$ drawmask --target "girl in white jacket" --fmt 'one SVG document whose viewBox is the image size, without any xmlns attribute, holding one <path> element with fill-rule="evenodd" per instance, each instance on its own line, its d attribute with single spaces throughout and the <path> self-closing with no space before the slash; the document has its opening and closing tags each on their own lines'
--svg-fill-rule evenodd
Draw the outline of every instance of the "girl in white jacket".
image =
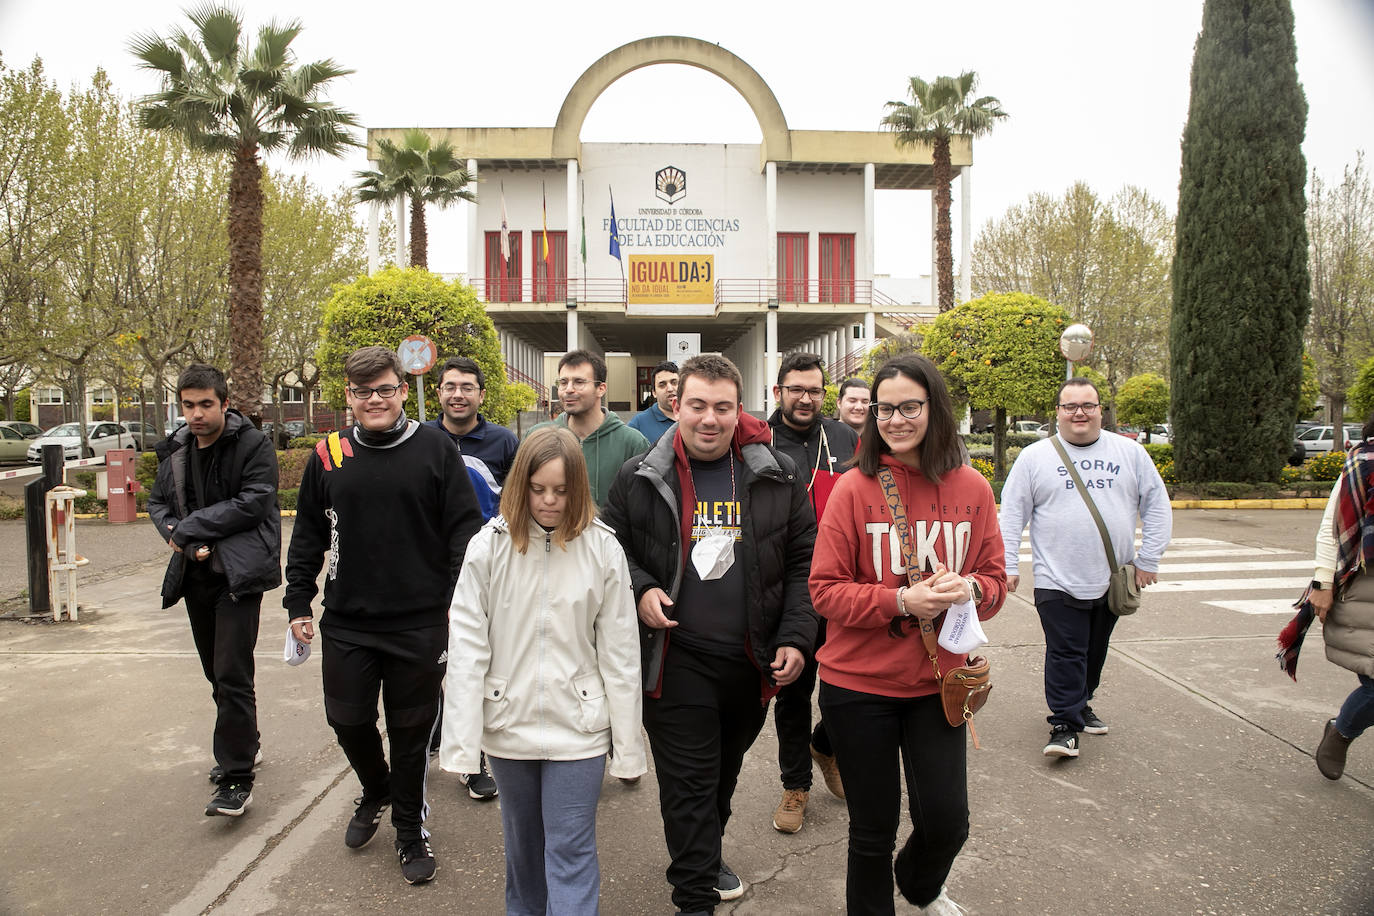
<svg viewBox="0 0 1374 916">
<path fill-rule="evenodd" d="M 530 434 L 519 447 L 501 494 L 500 512 L 470 541 L 450 609 L 450 638 L 440 763 L 446 771 L 475 773 L 484 750 L 500 792 L 507 869 L 506 900 L 508 914 L 593 914 L 598 912 L 599 877 L 594 818 L 609 751 L 611 775 L 627 779 L 640 776 L 648 769 L 640 730 L 642 705 L 637 619 L 625 556 L 612 531 L 597 519 L 584 459 L 577 438 L 564 428 L 546 427 Z"/>
</svg>

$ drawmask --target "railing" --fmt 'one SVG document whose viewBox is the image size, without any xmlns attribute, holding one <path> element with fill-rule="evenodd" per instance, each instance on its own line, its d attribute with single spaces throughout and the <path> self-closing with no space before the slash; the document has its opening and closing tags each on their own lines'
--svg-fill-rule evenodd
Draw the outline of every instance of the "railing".
<svg viewBox="0 0 1374 916">
<path fill-rule="evenodd" d="M 855 349 L 829 365 L 826 369 L 826 375 L 832 382 L 837 384 L 847 378 L 858 374 L 868 347 L 868 342 L 859 342 Z"/>
<path fill-rule="evenodd" d="M 505 367 L 508 380 L 517 383 L 523 383 L 532 388 L 536 395 L 537 399 L 536 405 L 538 409 L 546 412 L 551 408 L 549 387 L 544 383 L 537 380 L 506 362 Z"/>
<path fill-rule="evenodd" d="M 775 299 L 780 302 L 814 304 L 870 304 L 873 298 L 873 286 L 871 281 L 822 279 L 818 280 L 726 279 L 716 283 L 716 303 L 762 303 Z"/>
<path fill-rule="evenodd" d="M 574 299 L 579 302 L 617 302 L 623 304 L 626 300 L 626 282 L 619 278 L 511 278 L 507 279 L 496 277 L 483 280 L 481 286 L 482 300 L 488 302 L 544 302 L 563 303 Z"/>
<path fill-rule="evenodd" d="M 763 304 L 775 299 L 783 303 L 861 305 L 875 305 L 898 308 L 907 306 L 876 290 L 872 281 L 827 279 L 785 280 L 762 278 L 732 278 L 717 281 L 714 288 L 714 304 Z M 621 278 L 493 278 L 483 279 L 479 285 L 482 301 L 513 303 L 611 302 L 624 304 L 627 300 L 627 282 Z"/>
</svg>

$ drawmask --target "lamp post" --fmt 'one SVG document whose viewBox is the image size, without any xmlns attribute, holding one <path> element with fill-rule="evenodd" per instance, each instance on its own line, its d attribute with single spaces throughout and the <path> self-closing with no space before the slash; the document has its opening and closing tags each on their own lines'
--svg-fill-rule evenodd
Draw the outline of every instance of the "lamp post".
<svg viewBox="0 0 1374 916">
<path fill-rule="evenodd" d="M 1061 334 L 1059 342 L 1059 350 L 1066 360 L 1066 380 L 1073 377 L 1074 365 L 1087 359 L 1092 350 L 1093 338 L 1091 329 L 1084 324 L 1079 323 L 1068 326 Z M 1052 420 L 1057 434 L 1057 407 Z"/>
</svg>

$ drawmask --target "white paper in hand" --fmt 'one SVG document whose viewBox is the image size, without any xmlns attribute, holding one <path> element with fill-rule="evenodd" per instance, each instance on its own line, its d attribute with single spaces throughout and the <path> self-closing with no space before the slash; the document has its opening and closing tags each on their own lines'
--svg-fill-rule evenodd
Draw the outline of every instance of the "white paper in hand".
<svg viewBox="0 0 1374 916">
<path fill-rule="evenodd" d="M 945 618 L 938 641 L 939 645 L 951 652 L 958 654 L 967 654 L 988 642 L 976 613 L 974 603 L 971 600 L 952 605 L 945 614 Z"/>
<path fill-rule="evenodd" d="M 309 643 L 302 642 L 296 638 L 290 625 L 288 625 L 283 654 L 283 659 L 288 665 L 295 666 L 302 664 L 310 657 L 311 647 Z"/>
</svg>

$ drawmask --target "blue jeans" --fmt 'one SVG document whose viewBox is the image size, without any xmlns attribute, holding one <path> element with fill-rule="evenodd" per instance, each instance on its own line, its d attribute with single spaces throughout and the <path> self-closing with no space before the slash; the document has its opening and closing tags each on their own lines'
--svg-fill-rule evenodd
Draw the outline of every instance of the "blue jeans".
<svg viewBox="0 0 1374 916">
<path fill-rule="evenodd" d="M 600 876 L 595 833 L 597 808 L 607 756 L 603 754 L 587 759 L 567 761 L 520 760 L 486 757 L 499 790 L 506 863 L 506 911 L 513 916 L 598 914 Z"/>
<path fill-rule="evenodd" d="M 1335 727 L 1343 735 L 1352 740 L 1359 737 L 1369 727 L 1374 724 L 1374 679 L 1361 674 L 1357 676 L 1361 685 L 1351 692 L 1344 702 L 1335 721 Z"/>
</svg>

